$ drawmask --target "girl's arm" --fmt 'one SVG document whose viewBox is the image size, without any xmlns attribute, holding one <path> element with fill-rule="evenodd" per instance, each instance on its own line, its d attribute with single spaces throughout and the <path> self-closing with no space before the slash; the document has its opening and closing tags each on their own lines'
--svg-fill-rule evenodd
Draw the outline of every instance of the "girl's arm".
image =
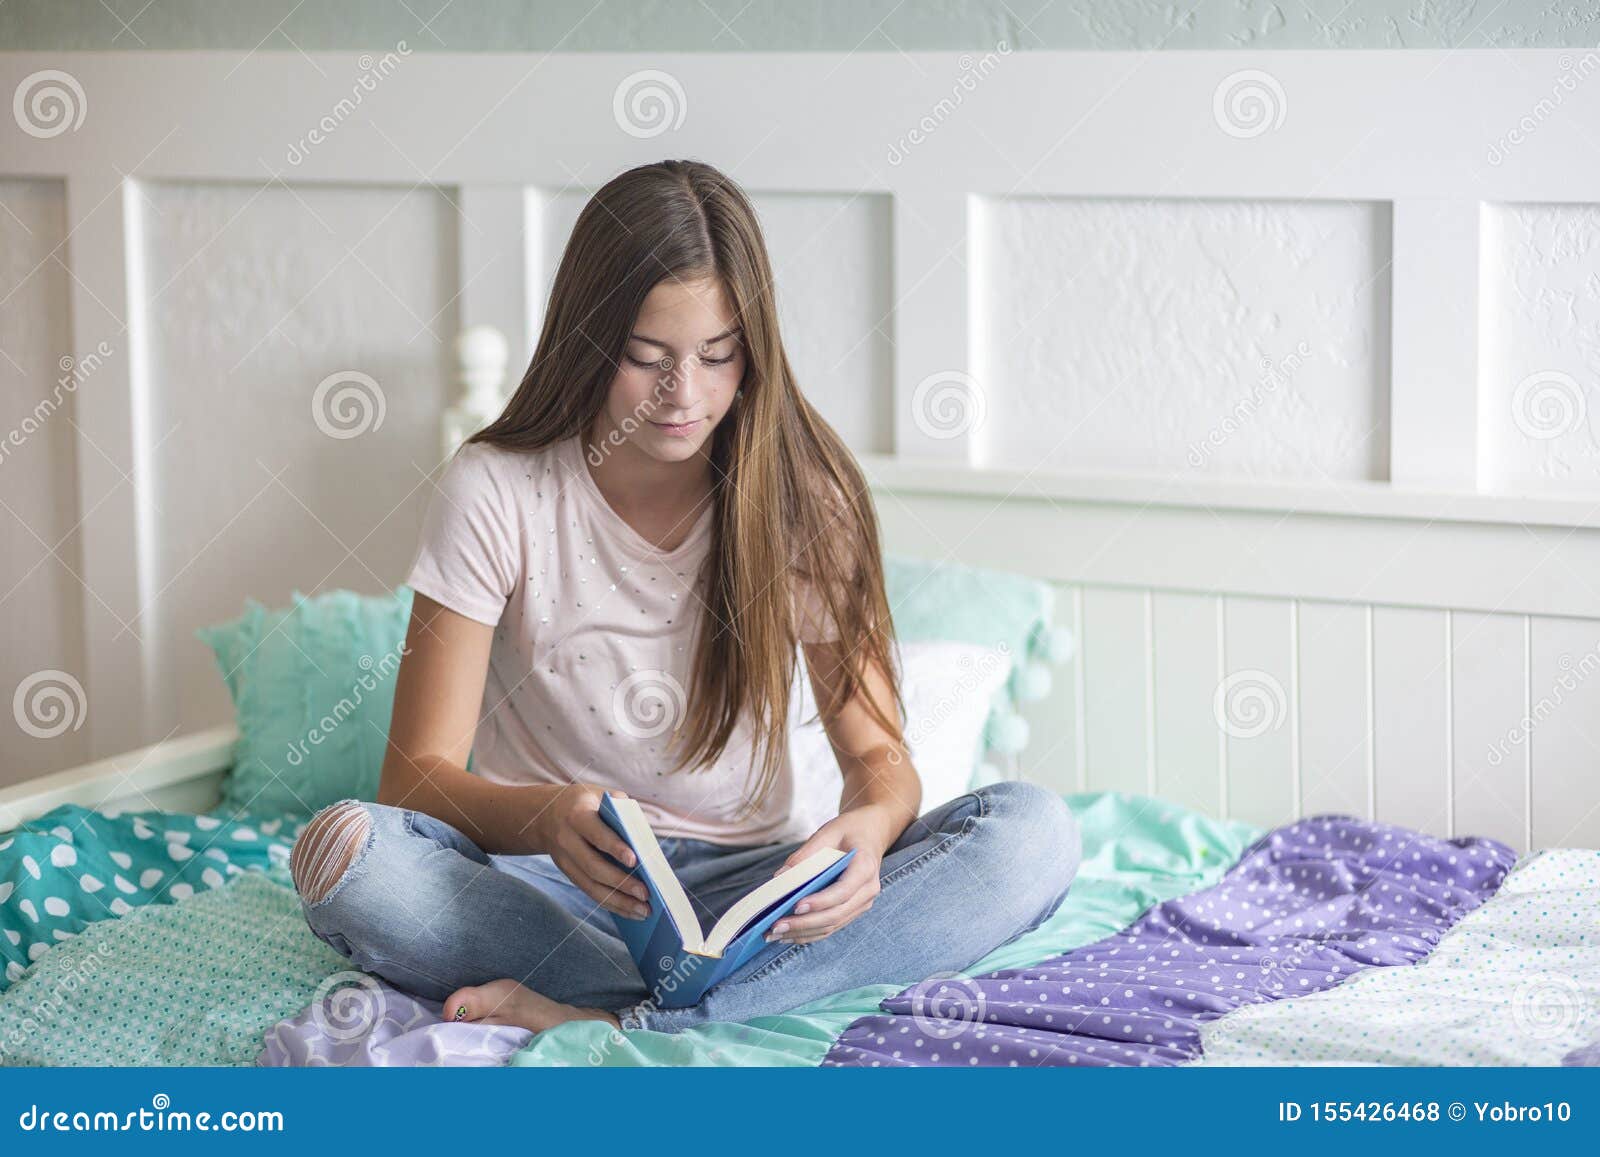
<svg viewBox="0 0 1600 1157">
<path fill-rule="evenodd" d="M 392 719 L 376 802 L 430 814 L 454 826 L 486 852 L 510 854 L 548 853 L 578 886 L 606 908 L 634 917 L 643 913 L 630 896 L 649 899 L 645 886 L 598 854 L 603 851 L 631 867 L 633 853 L 598 816 L 600 789 L 587 783 L 562 786 L 497 784 L 465 770 L 479 721 L 494 628 L 457 613 L 420 593 L 415 593 L 404 656 L 398 670 Z"/>
<path fill-rule="evenodd" d="M 831 714 L 824 706 L 832 702 L 847 663 L 860 660 L 844 641 L 805 643 L 806 662 L 823 722 L 843 775 L 839 817 L 823 825 L 783 863 L 780 872 L 823 848 L 853 849 L 858 853 L 837 881 L 801 902 L 794 914 L 777 923 L 767 937 L 801 944 L 827 936 L 868 910 L 879 892 L 879 869 L 883 855 L 920 813 L 921 785 L 906 748 L 876 721 L 866 705 L 871 697 L 891 719 L 896 710 L 887 674 L 875 666 L 867 668 L 857 694 Z"/>
</svg>

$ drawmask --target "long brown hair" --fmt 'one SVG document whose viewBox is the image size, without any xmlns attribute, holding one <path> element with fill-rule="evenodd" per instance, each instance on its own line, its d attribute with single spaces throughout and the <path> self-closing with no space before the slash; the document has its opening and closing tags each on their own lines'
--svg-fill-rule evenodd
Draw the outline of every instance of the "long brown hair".
<svg viewBox="0 0 1600 1157">
<path fill-rule="evenodd" d="M 594 194 L 579 216 L 557 270 L 537 347 L 522 381 L 500 417 L 467 440 L 522 450 L 538 449 L 587 431 L 603 407 L 638 313 L 652 287 L 664 280 L 719 279 L 737 316 L 747 356 L 741 394 L 712 434 L 713 542 L 702 573 L 704 610 L 695 634 L 686 716 L 674 736 L 683 746 L 673 770 L 710 766 L 722 755 L 743 710 L 750 711 L 754 742 L 763 751 L 748 808 L 754 810 L 773 787 L 782 764 L 798 640 L 790 583 L 808 583 L 850 649 L 833 710 L 864 687 L 864 673 L 874 667 L 885 674 L 899 718 L 868 694 L 868 711 L 900 745 L 904 702 L 891 656 L 892 620 L 886 594 L 877 520 L 861 470 L 839 436 L 802 395 L 781 344 L 769 256 L 754 208 L 734 182 L 709 164 L 669 159 L 623 172 Z"/>
</svg>

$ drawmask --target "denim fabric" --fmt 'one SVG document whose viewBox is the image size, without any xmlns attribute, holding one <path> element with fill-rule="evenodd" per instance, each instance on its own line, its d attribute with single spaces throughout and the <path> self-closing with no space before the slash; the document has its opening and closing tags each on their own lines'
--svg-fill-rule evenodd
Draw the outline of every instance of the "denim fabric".
<svg viewBox="0 0 1600 1157">
<path fill-rule="evenodd" d="M 673 1032 L 709 1021 L 740 1021 L 784 1011 L 832 993 L 872 983 L 909 983 L 940 972 L 957 972 L 1047 919 L 1064 898 L 1078 868 L 1081 848 L 1076 821 L 1059 795 L 1030 784 L 1007 781 L 978 789 L 926 812 L 889 848 L 880 868 L 882 890 L 871 910 L 826 938 L 806 945 L 770 944 L 691 1008 L 660 1009 L 616 934 L 612 916 L 571 883 L 547 856 L 489 855 L 454 827 L 423 813 L 367 802 L 371 832 L 349 867 L 320 901 L 302 905 L 312 932 L 359 967 L 419 996 L 441 1001 L 458 987 L 509 977 L 557 1001 L 614 1011 L 625 1029 Z M 660 842 L 705 927 L 776 870 L 798 843 L 739 848 L 671 837 Z"/>
</svg>

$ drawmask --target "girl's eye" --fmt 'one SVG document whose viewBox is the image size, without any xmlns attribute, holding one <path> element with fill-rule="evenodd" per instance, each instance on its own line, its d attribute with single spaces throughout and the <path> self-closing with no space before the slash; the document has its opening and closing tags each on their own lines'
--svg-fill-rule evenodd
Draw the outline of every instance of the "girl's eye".
<svg viewBox="0 0 1600 1157">
<path fill-rule="evenodd" d="M 639 368 L 668 370 L 670 366 L 666 358 L 647 360 L 641 360 L 629 354 L 624 357 L 628 363 Z M 701 363 L 708 366 L 721 366 L 731 363 L 737 355 L 732 354 L 720 359 L 700 358 Z"/>
</svg>

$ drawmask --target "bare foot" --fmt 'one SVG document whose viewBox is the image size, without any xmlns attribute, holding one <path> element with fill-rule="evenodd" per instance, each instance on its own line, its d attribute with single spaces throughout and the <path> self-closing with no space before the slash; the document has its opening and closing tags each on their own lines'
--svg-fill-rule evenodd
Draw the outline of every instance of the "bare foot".
<svg viewBox="0 0 1600 1157">
<path fill-rule="evenodd" d="M 580 1007 L 555 1001 L 509 979 L 500 979 L 478 986 L 464 987 L 451 994 L 444 1002 L 443 1013 L 446 1021 L 511 1025 L 538 1033 L 568 1021 L 588 1019 L 602 1021 L 614 1028 L 620 1028 L 620 1023 L 614 1014 L 601 1009 Z"/>
</svg>

